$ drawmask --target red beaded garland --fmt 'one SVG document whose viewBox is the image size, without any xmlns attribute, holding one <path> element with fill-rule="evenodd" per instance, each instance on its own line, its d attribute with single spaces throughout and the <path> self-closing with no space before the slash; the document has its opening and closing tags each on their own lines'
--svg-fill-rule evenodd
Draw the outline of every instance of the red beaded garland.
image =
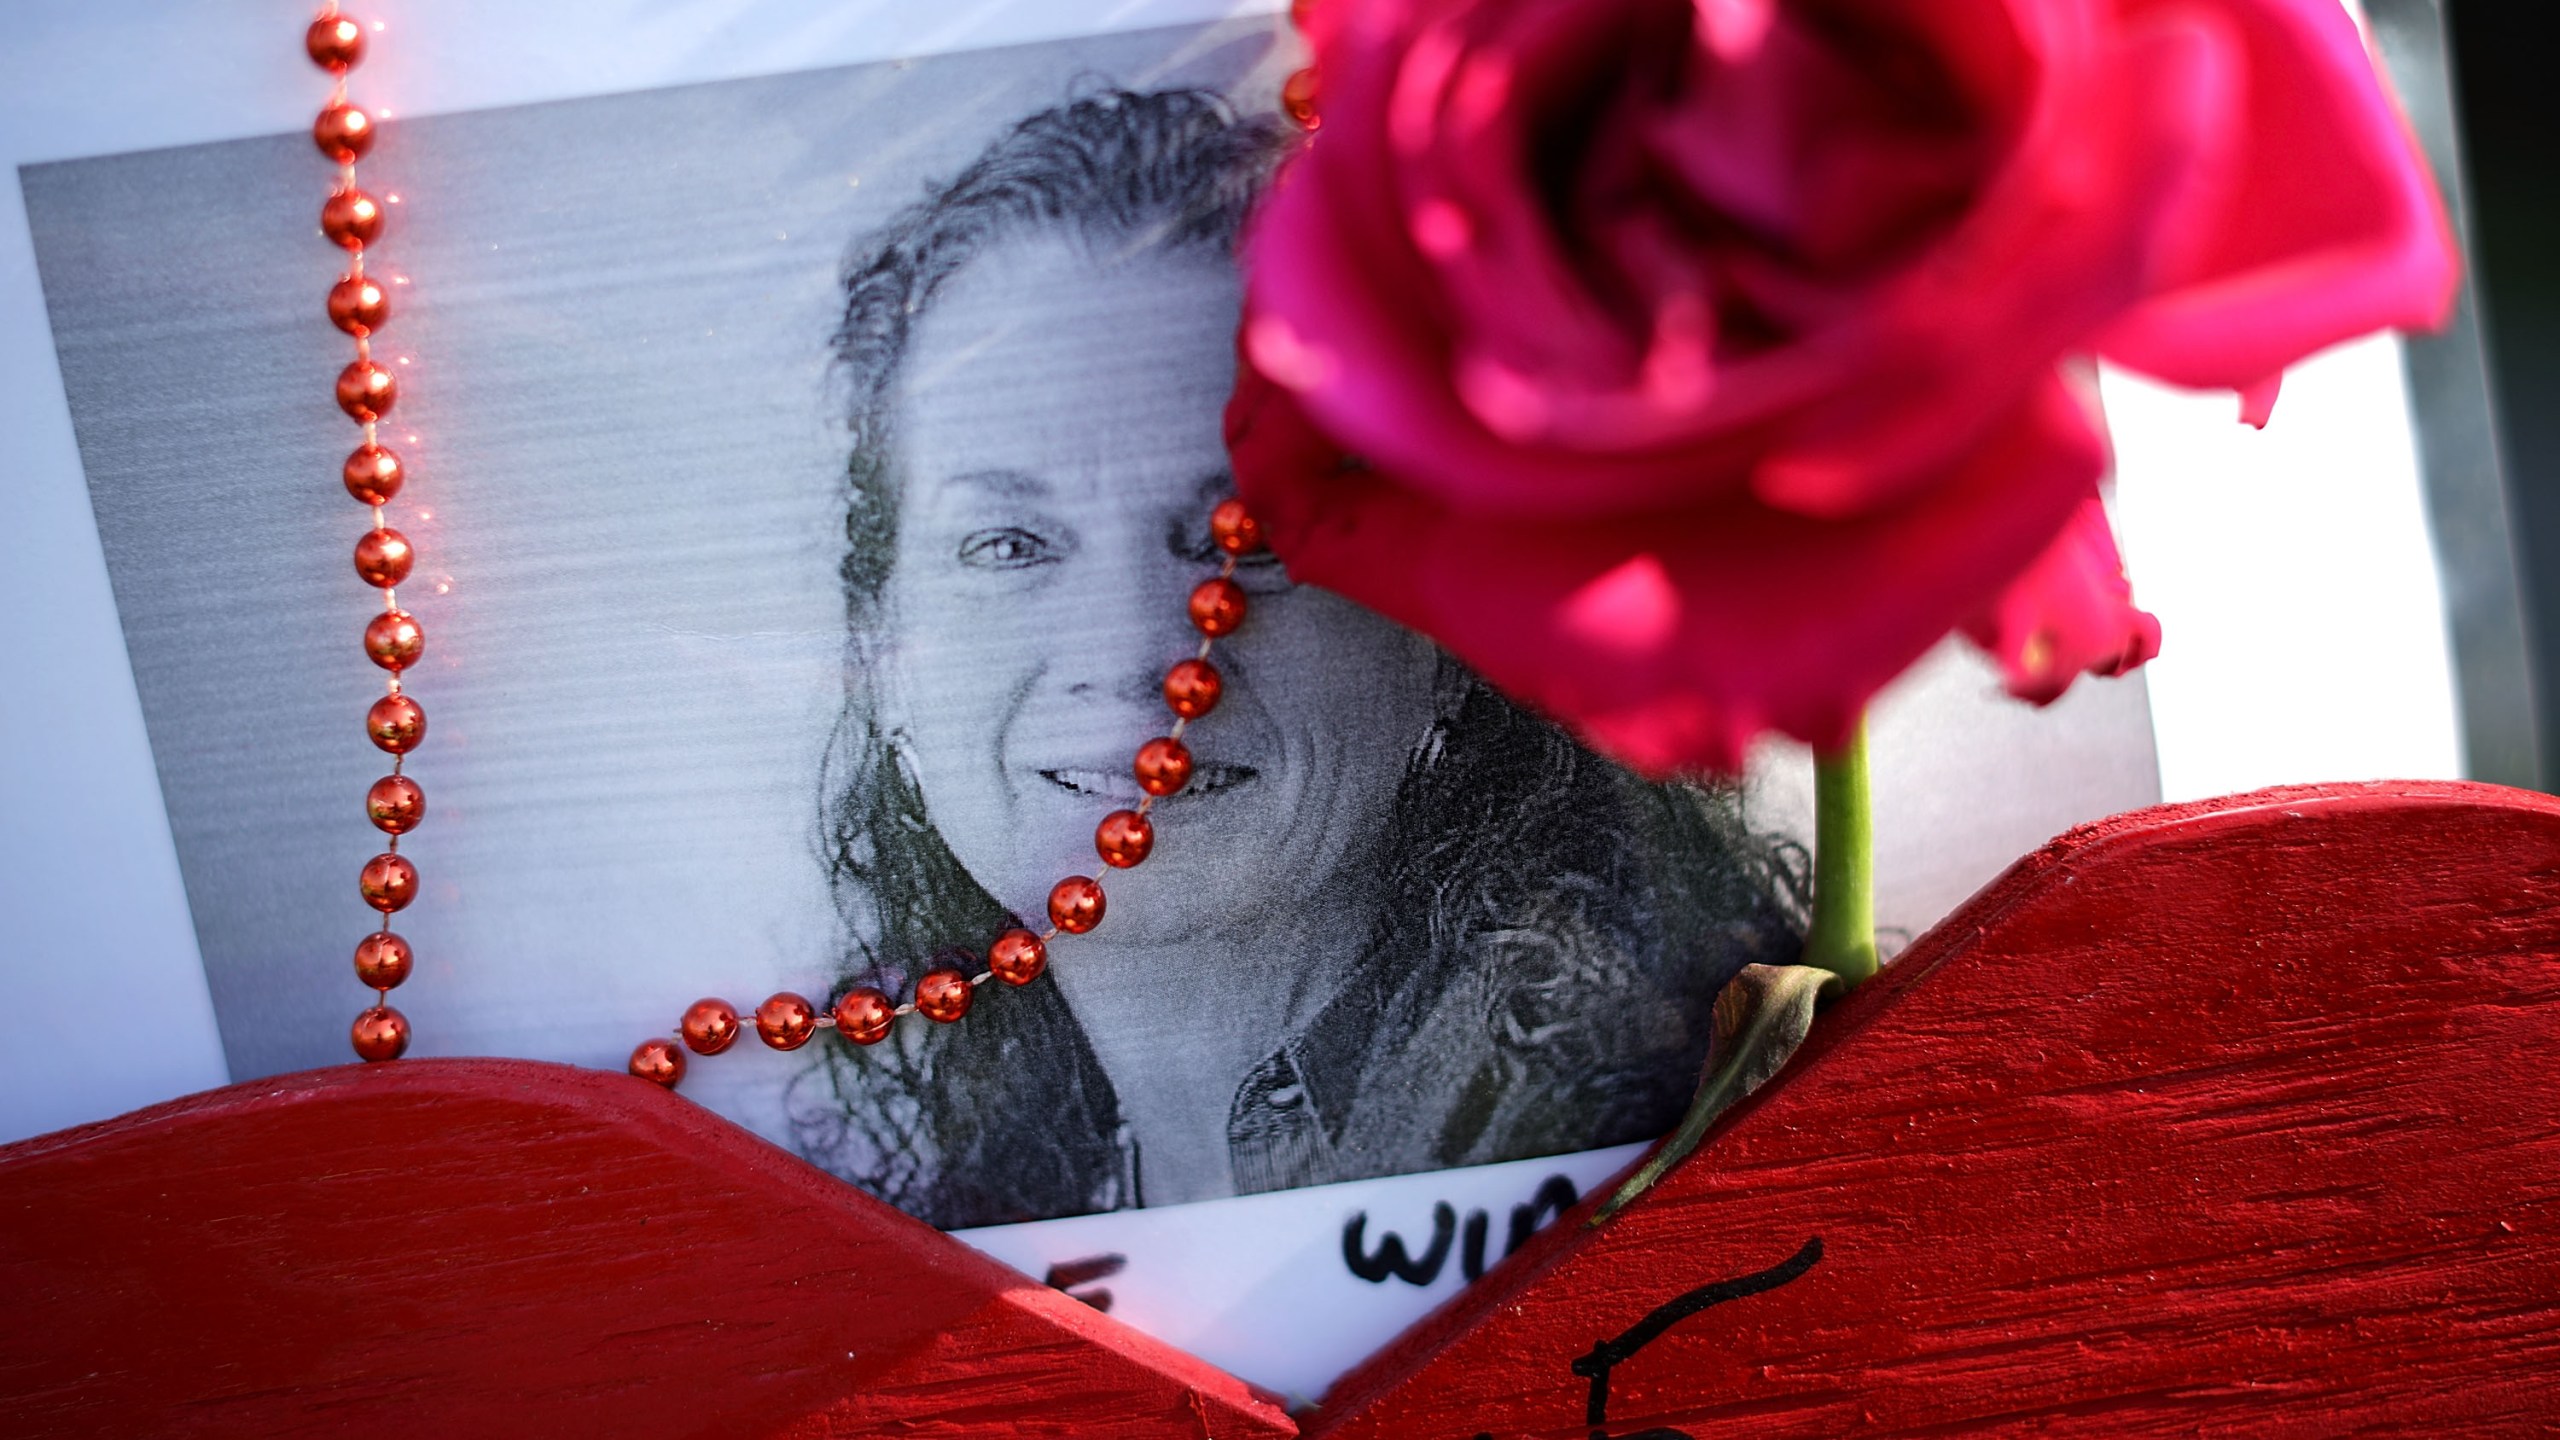
<svg viewBox="0 0 2560 1440">
<path fill-rule="evenodd" d="M 404 467 L 399 455 L 386 448 L 369 442 L 360 446 L 348 456 L 341 469 L 344 483 L 349 495 L 364 505 L 376 506 L 386 504 L 398 494 L 404 479 Z"/>
<path fill-rule="evenodd" d="M 865 986 L 849 990 L 835 1005 L 833 1016 L 838 1033 L 852 1043 L 864 1046 L 876 1044 L 890 1033 L 896 1019 L 896 1007 L 889 996 L 877 988 Z"/>
<path fill-rule="evenodd" d="M 357 977 L 366 986 L 379 990 L 395 989 L 406 980 L 413 966 L 413 952 L 404 938 L 384 929 L 365 936 L 354 949 L 353 962 Z"/>
<path fill-rule="evenodd" d="M 374 139 L 373 119 L 363 110 L 341 102 L 324 109 L 315 121 L 312 133 L 314 142 L 324 156 L 343 163 L 362 158 L 371 149 Z"/>
<path fill-rule="evenodd" d="M 1098 854 L 1111 867 L 1124 869 L 1134 867 L 1146 859 L 1151 850 L 1154 836 L 1151 821 L 1137 811 L 1124 809 L 1109 813 L 1097 826 L 1095 841 Z"/>
<path fill-rule="evenodd" d="M 402 532 L 386 527 L 379 527 L 361 536 L 352 555 L 356 572 L 365 582 L 378 588 L 390 589 L 407 578 L 414 562 L 414 550 Z"/>
<path fill-rule="evenodd" d="M 1052 922 L 1059 930 L 1075 934 L 1090 933 L 1102 920 L 1106 906 L 1105 894 L 1098 882 L 1086 876 L 1069 876 L 1056 883 L 1048 899 L 1048 911 Z"/>
<path fill-rule="evenodd" d="M 869 1047 L 889 1036 L 899 1015 L 911 1011 L 938 1023 L 955 1023 L 970 1013 L 979 984 L 991 978 L 1010 986 L 1028 985 L 1047 971 L 1047 942 L 1059 933 L 1088 934 L 1104 919 L 1106 895 L 1095 878 L 1072 874 L 1055 883 L 1046 902 L 1052 930 L 1042 935 L 1017 924 L 999 934 L 988 948 L 985 972 L 972 977 L 977 961 L 967 950 L 942 950 L 916 982 L 913 1003 L 902 1007 L 877 986 L 857 986 L 845 992 L 822 1022 L 807 998 L 788 991 L 772 996 L 756 1009 L 755 1026 L 765 1044 L 786 1051 L 805 1046 L 820 1023 L 832 1023 L 848 1044 Z M 1181 719 L 1171 733 L 1146 741 L 1133 756 L 1132 771 L 1150 800 L 1135 808 L 1114 810 L 1096 826 L 1096 852 L 1111 867 L 1127 869 L 1148 859 L 1155 837 L 1147 806 L 1181 791 L 1194 775 L 1195 759 L 1180 738 L 1184 725 L 1212 710 L 1224 686 L 1203 642 L 1198 655 L 1170 667 L 1162 686 L 1167 704 Z M 1195 588 L 1188 605 L 1193 622 L 1210 640 L 1234 632 L 1247 610 L 1244 591 L 1232 579 L 1236 558 L 1262 549 L 1260 527 L 1238 501 L 1218 505 L 1211 518 L 1212 539 L 1230 557 L 1220 574 Z M 694 1052 L 711 1055 L 727 1048 L 737 1031 L 737 1014 L 723 1001 L 706 998 L 687 1011 L 678 1033 Z M 633 1053 L 631 1071 L 672 1089 L 684 1075 L 684 1055 L 666 1040 L 651 1040 Z"/>
<path fill-rule="evenodd" d="M 1312 65 L 1295 71 L 1283 82 L 1281 100 L 1284 111 L 1303 129 L 1312 132 L 1320 128 L 1321 120 L 1317 107 L 1317 71 Z M 1314 9 L 1313 0 L 1292 0 L 1289 9 L 1290 24 L 1304 33 Z"/>
<path fill-rule="evenodd" d="M 389 1006 L 378 1004 L 359 1013 L 351 1027 L 351 1040 L 358 1057 L 369 1063 L 381 1063 L 398 1059 L 408 1047 L 410 1032 L 407 1020 L 401 1012 Z"/>
<path fill-rule="evenodd" d="M 370 277 L 361 274 L 342 277 L 330 290 L 326 303 L 327 314 L 336 327 L 353 336 L 366 337 L 386 323 L 390 313 L 388 289 Z"/>
<path fill-rule="evenodd" d="M 697 1001 L 685 1011 L 680 1023 L 680 1034 L 687 1048 L 701 1055 L 717 1055 L 728 1049 L 736 1040 L 742 1028 L 736 1011 L 727 1001 L 716 998 L 706 998 Z"/>
<path fill-rule="evenodd" d="M 987 961 L 990 972 L 999 980 L 1011 986 L 1023 986 L 1036 979 L 1044 972 L 1046 964 L 1046 947 L 1041 938 L 1026 929 L 1015 927 L 1004 932 L 990 945 Z"/>
<path fill-rule="evenodd" d="M 359 891 L 369 906 L 386 914 L 405 908 L 415 897 L 418 875 L 413 864 L 395 852 L 385 852 L 376 856 L 365 864 L 359 876 Z"/>
<path fill-rule="evenodd" d="M 816 1030 L 817 1013 L 810 1001 L 795 992 L 778 992 L 759 1005 L 755 1014 L 755 1024 L 762 1042 L 775 1049 L 786 1051 L 795 1050 L 807 1043 Z"/>
<path fill-rule="evenodd" d="M 394 609 L 381 612 L 369 622 L 364 633 L 364 647 L 368 655 L 378 666 L 396 673 L 414 664 L 423 652 L 423 633 L 412 616 L 401 610 Z"/>
<path fill-rule="evenodd" d="M 1185 720 L 1195 720 L 1209 713 L 1219 701 L 1223 687 L 1222 677 L 1214 665 L 1204 659 L 1185 659 L 1169 669 L 1162 684 L 1162 691 L 1167 704 L 1174 714 Z"/>
<path fill-rule="evenodd" d="M 398 381 L 391 372 L 368 359 L 359 359 L 342 369 L 335 386 L 335 397 L 341 409 L 360 424 L 376 421 L 391 410 L 398 397 Z"/>
<path fill-rule="evenodd" d="M 1193 773 L 1194 763 L 1190 751 L 1180 740 L 1170 737 L 1158 737 L 1147 742 L 1138 750 L 1133 762 L 1133 773 L 1140 786 L 1147 794 L 1158 797 L 1171 796 L 1184 788 Z"/>
<path fill-rule="evenodd" d="M 375 701 L 366 714 L 367 735 L 377 747 L 389 753 L 406 755 L 422 741 L 426 728 L 426 720 L 422 707 L 405 694 L 392 694 Z"/>
<path fill-rule="evenodd" d="M 628 1071 L 634 1076 L 668 1089 L 674 1089 L 684 1076 L 688 1064 L 683 1051 L 666 1038 L 651 1038 L 635 1048 L 628 1063 Z"/>
<path fill-rule="evenodd" d="M 928 970 L 917 982 L 915 1005 L 916 1011 L 939 1023 L 955 1023 L 967 1014 L 974 1000 L 975 988 L 961 969 L 945 967 Z"/>
<path fill-rule="evenodd" d="M 1205 580 L 1192 591 L 1188 604 L 1188 613 L 1195 627 L 1205 635 L 1215 638 L 1230 634 L 1243 623 L 1247 606 L 1245 593 L 1240 585 L 1224 575 Z"/>
<path fill-rule="evenodd" d="M 404 775 L 390 775 L 377 780 L 368 791 L 365 808 L 368 818 L 378 829 L 393 835 L 404 834 L 416 828 L 423 818 L 426 804 L 421 787 Z"/>
<path fill-rule="evenodd" d="M 379 238 L 385 218 L 383 208 L 374 197 L 349 185 L 333 192 L 322 207 L 319 224 L 323 234 L 349 251 L 361 251 Z"/>
<path fill-rule="evenodd" d="M 342 464 L 342 481 L 350 496 L 375 509 L 372 528 L 354 546 L 353 565 L 362 581 L 386 592 L 384 609 L 368 622 L 362 642 L 369 658 L 392 673 L 387 692 L 366 713 L 367 736 L 380 750 L 402 757 L 423 741 L 424 710 L 402 693 L 398 676 L 423 654 L 423 633 L 413 617 L 391 605 L 388 592 L 411 574 L 416 555 L 406 536 L 385 524 L 379 509 L 401 489 L 404 471 L 399 456 L 378 444 L 373 427 L 393 406 L 400 390 L 395 374 L 373 361 L 368 338 L 387 322 L 391 310 L 387 288 L 364 274 L 364 249 L 380 237 L 386 216 L 382 204 L 355 184 L 354 164 L 371 150 L 376 131 L 373 115 L 349 102 L 344 75 L 365 53 L 364 29 L 330 2 L 305 33 L 305 49 L 314 62 L 340 79 L 310 130 L 316 148 L 343 167 L 339 183 L 321 207 L 320 228 L 329 239 L 355 255 L 328 292 L 326 310 L 332 325 L 356 338 L 355 359 L 338 374 L 333 393 L 342 411 L 365 427 L 363 442 Z M 391 848 L 364 864 L 358 890 L 366 904 L 386 916 L 412 903 L 419 884 L 415 866 L 396 852 L 400 836 L 416 828 L 426 812 L 423 789 L 397 767 L 368 788 L 365 807 L 369 821 L 391 837 Z M 414 960 L 408 943 L 385 927 L 359 941 L 353 958 L 359 980 L 384 993 L 406 980 Z M 378 1003 L 358 1016 L 349 1033 L 355 1052 L 367 1062 L 391 1061 L 406 1051 L 410 1032 L 404 1015 Z M 680 1053 L 668 1063 L 645 1060 L 652 1048 L 646 1044 L 632 1056 L 632 1070 L 672 1087 L 684 1072 Z"/>
<path fill-rule="evenodd" d="M 330 14 L 313 21 L 306 32 L 306 50 L 313 62 L 331 73 L 341 74 L 361 62 L 365 48 L 364 31 L 356 22 L 343 16 Z"/>
<path fill-rule="evenodd" d="M 1240 499 L 1229 498 L 1215 507 L 1210 515 L 1209 527 L 1214 543 L 1226 554 L 1240 558 L 1260 551 L 1266 546 L 1261 528 Z"/>
<path fill-rule="evenodd" d="M 1282 84 L 1281 103 L 1287 114 L 1304 130 L 1313 131 L 1320 128 L 1321 118 L 1316 106 L 1317 94 L 1317 75 L 1314 67 L 1304 67 L 1290 74 Z"/>
</svg>

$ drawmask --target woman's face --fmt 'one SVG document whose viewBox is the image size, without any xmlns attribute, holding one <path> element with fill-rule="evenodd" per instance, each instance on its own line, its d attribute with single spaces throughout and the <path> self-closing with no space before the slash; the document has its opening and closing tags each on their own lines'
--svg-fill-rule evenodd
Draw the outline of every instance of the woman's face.
<svg viewBox="0 0 2560 1440">
<path fill-rule="evenodd" d="M 997 900 L 1027 918 L 1043 915 L 1048 887 L 1067 873 L 1101 876 L 1111 903 L 1100 938 L 1171 941 L 1279 908 L 1320 909 L 1315 892 L 1378 836 L 1410 753 L 1429 725 L 1435 657 L 1429 643 L 1323 591 L 1294 588 L 1266 556 L 1238 570 L 1252 601 L 1245 625 L 1214 652 L 1228 685 L 1218 708 L 1186 733 L 1198 765 L 1189 790 L 1157 805 L 1154 855 L 1132 872 L 1102 868 L 1091 842 L 1097 821 L 1141 798 L 1129 766 L 1136 748 L 1172 723 L 1158 690 L 1164 671 L 1198 645 L 1184 608 L 1189 589 L 1217 570 L 1205 516 L 1231 489 L 1218 418 L 1231 383 L 1238 290 L 1230 262 L 1212 249 L 1148 250 L 1115 259 L 1063 238 L 1001 244 L 951 277 L 922 319 L 903 363 L 891 419 L 899 507 L 897 551 L 877 634 L 864 638 L 888 721 L 949 847 Z"/>
</svg>

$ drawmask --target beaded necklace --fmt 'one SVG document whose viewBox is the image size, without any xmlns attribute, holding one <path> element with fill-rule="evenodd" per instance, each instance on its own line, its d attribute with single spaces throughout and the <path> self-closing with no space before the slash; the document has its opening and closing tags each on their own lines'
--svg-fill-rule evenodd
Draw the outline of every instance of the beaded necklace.
<svg viewBox="0 0 2560 1440">
<path fill-rule="evenodd" d="M 425 816 L 425 795 L 404 764 L 426 735 L 426 716 L 401 677 L 424 653 L 424 633 L 415 618 L 399 607 L 395 588 L 415 566 L 415 547 L 386 521 L 385 510 L 406 479 L 401 457 L 379 443 L 378 425 L 399 399 L 397 378 L 372 358 L 371 340 L 391 316 L 388 291 L 365 271 L 365 253 L 384 228 L 384 206 L 356 184 L 356 164 L 373 146 L 373 116 L 349 102 L 347 77 L 366 52 L 366 29 L 330 3 L 305 33 L 309 58 L 334 77 L 333 90 L 311 133 L 320 151 L 339 165 L 338 181 L 321 208 L 320 228 L 351 257 L 326 298 L 330 321 L 354 339 L 356 357 L 336 378 L 336 403 L 362 430 L 362 442 L 341 466 L 345 489 L 372 512 L 372 527 L 358 540 L 353 561 L 360 579 L 381 591 L 381 609 L 364 627 L 364 652 L 388 674 L 385 692 L 366 713 L 366 734 L 394 763 L 367 791 L 366 815 L 389 841 L 359 872 L 358 893 L 380 919 L 353 952 L 356 975 L 376 996 L 350 1027 L 353 1049 L 366 1062 L 394 1061 L 409 1047 L 411 1024 L 388 1000 L 415 967 L 412 946 L 389 928 L 389 918 L 417 898 L 419 872 L 398 846 Z M 855 986 L 824 1011 L 798 992 L 779 992 L 756 1006 L 751 1022 L 762 1043 L 781 1051 L 797 1050 L 826 1028 L 857 1047 L 879 1044 L 909 1014 L 948 1024 L 966 1017 L 987 981 L 1025 987 L 1045 974 L 1053 941 L 1092 931 L 1104 918 L 1107 894 L 1097 877 L 1069 874 L 1050 889 L 1045 929 L 1011 926 L 988 942 L 983 963 L 965 946 L 938 950 L 904 1001 L 875 985 Z M 1219 570 L 1190 591 L 1186 612 L 1201 637 L 1194 653 L 1169 667 L 1160 686 L 1173 723 L 1136 750 L 1131 769 L 1144 795 L 1134 807 L 1111 810 L 1095 827 L 1095 849 L 1106 868 L 1129 869 L 1147 860 L 1154 846 L 1153 806 L 1187 787 L 1195 766 L 1183 733 L 1218 704 L 1224 681 L 1211 659 L 1213 645 L 1242 626 L 1247 598 L 1234 576 L 1239 560 L 1263 550 L 1261 530 L 1240 501 L 1230 497 L 1211 509 L 1208 530 L 1223 558 Z M 737 1008 L 723 998 L 705 998 L 688 1007 L 670 1036 L 644 1039 L 628 1058 L 629 1073 L 670 1089 L 687 1073 L 687 1052 L 708 1057 L 729 1050 L 745 1028 Z M 1306 72 L 1292 77 L 1288 108 L 1312 129 Z"/>
<path fill-rule="evenodd" d="M 822 1027 L 859 1046 L 875 1045 L 889 1035 L 898 1019 L 914 1013 L 940 1023 L 957 1022 L 970 1012 L 978 989 L 992 979 L 1019 988 L 1046 972 L 1049 944 L 1064 934 L 1085 934 L 1099 925 L 1105 915 L 1106 895 L 1097 878 L 1074 874 L 1057 881 L 1047 897 L 1048 927 L 1038 932 L 1019 925 L 1004 930 L 988 944 L 983 970 L 973 952 L 957 946 L 938 951 L 904 1003 L 874 985 L 851 988 L 824 1015 L 798 992 L 780 992 L 760 1003 L 752 1018 L 761 1041 L 777 1050 L 797 1050 Z M 1235 632 L 1246 616 L 1246 594 L 1232 577 L 1240 559 L 1263 548 L 1259 528 L 1240 501 L 1229 497 L 1211 510 L 1209 532 L 1223 555 L 1220 571 L 1191 590 L 1187 603 L 1188 619 L 1202 636 L 1194 653 L 1170 666 L 1161 683 L 1163 698 L 1175 717 L 1166 734 L 1147 740 L 1135 753 L 1131 769 L 1144 794 L 1134 808 L 1115 809 L 1103 817 L 1094 831 L 1097 856 L 1111 869 L 1129 869 L 1143 862 L 1153 850 L 1154 830 L 1148 815 L 1158 800 L 1179 794 L 1192 778 L 1194 761 L 1182 738 L 1189 724 L 1214 709 L 1224 685 L 1210 658 L 1215 641 Z M 645 1039 L 629 1057 L 630 1073 L 672 1089 L 686 1071 L 685 1048 L 707 1057 L 727 1050 L 741 1034 L 741 1018 L 729 1001 L 707 997 L 687 1009 L 675 1033 L 684 1049 L 668 1038 Z"/>
</svg>

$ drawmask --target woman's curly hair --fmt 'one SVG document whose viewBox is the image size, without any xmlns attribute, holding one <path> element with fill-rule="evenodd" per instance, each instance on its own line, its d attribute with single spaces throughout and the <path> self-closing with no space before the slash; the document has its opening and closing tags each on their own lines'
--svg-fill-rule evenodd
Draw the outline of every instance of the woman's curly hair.
<svg viewBox="0 0 2560 1440">
<path fill-rule="evenodd" d="M 1607 765 L 1443 659 L 1432 731 L 1417 739 L 1384 839 L 1389 863 L 1362 963 L 1386 999 L 1381 1034 L 1439 1004 L 1453 979 L 1501 963 L 1481 1027 L 1485 1051 L 1565 1057 L 1582 1079 L 1544 1106 L 1552 1135 L 1514 1122 L 1495 1140 L 1474 1120 L 1502 1109 L 1487 1096 L 1455 1096 L 1425 1152 L 1377 1157 L 1375 1167 L 1417 1169 L 1481 1159 L 1489 1142 L 1526 1156 L 1646 1137 L 1671 1124 L 1695 1079 L 1715 990 L 1749 959 L 1790 959 L 1804 924 L 1803 853 L 1748 831 L 1733 793 L 1642 783 Z M 1277 119 L 1243 118 L 1212 92 L 1101 90 L 1023 119 L 963 170 L 858 243 L 843 275 L 845 307 L 834 341 L 850 432 L 842 580 L 850 633 L 874 630 L 896 549 L 899 504 L 890 421 L 894 386 L 915 326 L 950 276 L 995 245 L 1060 231 L 1132 253 L 1151 248 L 1232 252 L 1251 206 L 1294 134 Z M 957 1026 L 912 1027 L 864 1052 L 830 1045 L 792 1089 L 794 1139 L 807 1157 L 933 1224 L 962 1227 L 1139 1204 L 1114 1091 L 1055 985 L 1031 985 Z M 954 857 L 888 742 L 867 675 L 855 664 L 822 772 L 818 844 L 843 932 L 834 984 L 907 983 L 920 960 L 956 937 L 989 936 L 1016 921 Z M 1588 985 L 1591 958 L 1668 1023 L 1640 1055 L 1585 1018 L 1615 1002 Z M 1487 944 L 1489 935 L 1544 936 L 1541 944 Z"/>
</svg>

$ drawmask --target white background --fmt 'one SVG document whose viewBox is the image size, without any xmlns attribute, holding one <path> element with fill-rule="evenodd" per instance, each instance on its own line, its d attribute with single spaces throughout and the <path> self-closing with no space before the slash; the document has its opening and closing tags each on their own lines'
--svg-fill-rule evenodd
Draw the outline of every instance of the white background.
<svg viewBox="0 0 2560 1440">
<path fill-rule="evenodd" d="M 105 7 L 65 0 L 18 0 L 0 12 L 0 156 L 13 170 L 0 192 L 0 1011 L 12 1019 L 0 1059 L 0 1141 L 99 1118 L 227 1080 L 52 350 L 13 168 L 21 163 L 304 129 L 327 86 L 299 53 L 308 8 L 269 0 L 173 0 Z M 2116 509 L 2139 599 L 2162 618 L 2168 647 L 2149 671 L 2163 792 L 2171 801 L 2292 781 L 2458 776 L 2460 753 L 2444 623 L 2426 531 L 2396 344 L 2376 339 L 2297 368 L 2267 432 L 2239 427 L 2232 397 L 2181 395 L 2118 373 L 2104 377 L 2121 463 Z M 383 0 L 358 12 L 387 22 L 361 78 L 362 97 L 395 114 L 436 113 L 1266 11 L 1270 0 L 847 1 L 821 6 L 765 0 Z M 184 215 L 136 213 L 135 225 L 184 225 Z"/>
</svg>

